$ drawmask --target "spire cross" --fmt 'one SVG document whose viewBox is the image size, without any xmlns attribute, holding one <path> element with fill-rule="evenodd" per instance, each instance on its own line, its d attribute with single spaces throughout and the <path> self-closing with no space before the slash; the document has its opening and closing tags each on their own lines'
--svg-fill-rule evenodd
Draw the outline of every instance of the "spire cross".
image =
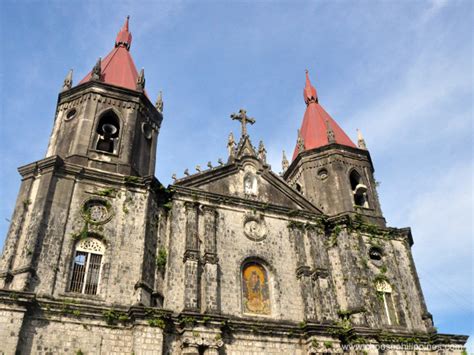
<svg viewBox="0 0 474 355">
<path fill-rule="evenodd" d="M 246 110 L 242 109 L 240 109 L 238 114 L 233 113 L 230 117 L 233 119 L 231 120 L 237 120 L 241 122 L 242 132 L 242 137 L 247 136 L 247 129 L 246 124 L 248 123 L 253 125 L 256 122 L 254 118 L 248 117 L 246 113 Z"/>
</svg>

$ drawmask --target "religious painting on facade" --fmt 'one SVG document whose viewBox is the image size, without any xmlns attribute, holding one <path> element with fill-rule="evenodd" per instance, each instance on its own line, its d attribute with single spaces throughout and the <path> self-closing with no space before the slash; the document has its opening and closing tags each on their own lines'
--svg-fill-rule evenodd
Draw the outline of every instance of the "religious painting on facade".
<svg viewBox="0 0 474 355">
<path fill-rule="evenodd" d="M 243 304 L 244 313 L 251 313 L 265 315 L 270 315 L 270 307 L 269 286 L 267 273 L 263 267 L 256 263 L 252 263 L 245 266 L 242 273 Z"/>
</svg>

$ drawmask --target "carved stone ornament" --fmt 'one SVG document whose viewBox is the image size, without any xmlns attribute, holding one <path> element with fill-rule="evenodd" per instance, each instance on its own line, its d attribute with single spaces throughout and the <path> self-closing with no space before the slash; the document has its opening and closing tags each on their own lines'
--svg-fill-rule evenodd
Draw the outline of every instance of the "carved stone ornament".
<svg viewBox="0 0 474 355">
<path fill-rule="evenodd" d="M 251 213 L 252 214 L 246 214 L 244 218 L 244 234 L 250 239 L 254 241 L 260 241 L 266 238 L 267 234 L 267 228 L 264 219 L 263 215 L 259 214 L 255 214 Z"/>
<path fill-rule="evenodd" d="M 79 251 L 90 252 L 98 254 L 104 254 L 105 250 L 105 248 L 104 244 L 100 241 L 94 238 L 85 238 L 80 241 L 76 247 L 76 250 Z"/>
<path fill-rule="evenodd" d="M 390 284 L 386 281 L 385 280 L 381 280 L 381 281 L 376 282 L 375 289 L 376 287 L 376 291 L 386 293 L 392 293 L 392 288 Z"/>
<path fill-rule="evenodd" d="M 88 223 L 97 224 L 103 224 L 109 222 L 113 216 L 111 212 L 111 208 L 108 202 L 100 199 L 89 199 L 84 202 L 82 209 L 82 216 Z"/>
<path fill-rule="evenodd" d="M 185 336 L 182 341 L 182 346 L 183 348 L 188 347 L 200 347 L 200 346 L 212 348 L 217 349 L 223 346 L 224 342 L 220 339 L 213 339 L 205 337 L 199 336 Z"/>
</svg>

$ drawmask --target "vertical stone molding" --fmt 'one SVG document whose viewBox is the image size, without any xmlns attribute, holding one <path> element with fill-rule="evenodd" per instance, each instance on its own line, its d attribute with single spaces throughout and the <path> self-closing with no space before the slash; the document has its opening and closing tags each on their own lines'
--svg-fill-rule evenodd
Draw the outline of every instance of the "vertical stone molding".
<svg viewBox="0 0 474 355">
<path fill-rule="evenodd" d="M 217 254 L 216 245 L 217 218 L 217 213 L 214 207 L 207 206 L 203 206 L 204 222 L 204 232 L 205 254 Z"/>
<path fill-rule="evenodd" d="M 306 266 L 307 267 L 302 267 L 298 268 L 297 272 L 297 276 L 299 280 L 303 301 L 305 314 L 305 320 L 317 320 L 316 302 L 319 302 L 319 300 L 314 294 L 312 285 L 311 274 L 310 268 Z"/>
<path fill-rule="evenodd" d="M 299 228 L 295 226 L 294 227 L 290 227 L 290 241 L 293 243 L 295 251 L 296 257 L 297 269 L 300 269 L 299 268 L 307 265 L 306 258 L 304 242 L 304 235 L 303 231 Z"/>
<path fill-rule="evenodd" d="M 198 225 L 198 204 L 191 202 L 185 202 L 186 224 L 186 251 L 199 251 Z"/>
<path fill-rule="evenodd" d="M 305 238 L 304 231 L 296 226 L 290 227 L 290 238 L 294 245 L 296 257 L 296 275 L 299 281 L 305 312 L 305 319 L 310 320 L 315 320 L 316 318 L 315 298 L 313 292 L 311 281 L 311 272 L 310 268 L 307 264 L 304 239 Z"/>
<path fill-rule="evenodd" d="M 312 287 L 315 298 L 317 300 L 316 303 L 318 310 L 318 320 L 320 321 L 331 320 L 336 318 L 336 313 L 337 305 L 335 301 L 336 297 L 329 278 L 329 271 L 326 269 L 316 269 L 312 276 Z"/>
<path fill-rule="evenodd" d="M 202 311 L 206 313 L 218 313 L 220 309 L 219 298 L 218 261 L 216 245 L 217 215 L 215 208 L 207 206 L 203 206 L 204 224 L 204 265 L 202 279 L 202 296 L 203 302 L 202 307 Z"/>
</svg>

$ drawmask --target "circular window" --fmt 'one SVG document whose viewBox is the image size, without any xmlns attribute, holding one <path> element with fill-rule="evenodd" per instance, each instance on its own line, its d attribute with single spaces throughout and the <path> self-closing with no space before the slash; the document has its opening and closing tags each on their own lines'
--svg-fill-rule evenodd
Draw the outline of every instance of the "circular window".
<svg viewBox="0 0 474 355">
<path fill-rule="evenodd" d="M 317 174 L 319 179 L 323 180 L 327 179 L 328 175 L 328 173 L 327 169 L 323 168 L 319 170 Z"/>
<path fill-rule="evenodd" d="M 101 200 L 96 199 L 92 199 L 85 202 L 82 209 L 82 214 L 84 219 L 88 222 L 94 224 L 102 224 L 108 222 L 112 217 L 110 205 L 108 202 Z"/>
<path fill-rule="evenodd" d="M 71 108 L 71 109 L 67 111 L 65 118 L 65 121 L 69 121 L 73 119 L 74 119 L 77 113 L 77 112 L 76 108 Z"/>
<path fill-rule="evenodd" d="M 142 131 L 144 135 L 144 137 L 148 140 L 150 140 L 152 137 L 153 130 L 152 126 L 148 123 L 147 124 L 146 122 L 142 124 Z"/>
<path fill-rule="evenodd" d="M 369 251 L 369 258 L 373 261 L 381 261 L 382 259 L 383 253 L 381 248 L 377 247 L 371 247 Z"/>
</svg>

